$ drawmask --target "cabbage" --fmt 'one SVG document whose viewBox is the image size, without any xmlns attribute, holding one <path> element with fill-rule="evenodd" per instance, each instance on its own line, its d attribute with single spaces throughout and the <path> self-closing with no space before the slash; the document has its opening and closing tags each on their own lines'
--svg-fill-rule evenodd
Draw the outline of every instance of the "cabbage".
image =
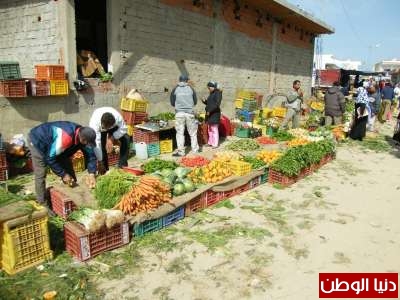
<svg viewBox="0 0 400 300">
<path fill-rule="evenodd" d="M 183 182 L 184 188 L 185 186 L 185 191 L 188 192 L 193 192 L 196 188 L 193 182 L 189 179 L 184 179 Z"/>
<path fill-rule="evenodd" d="M 173 189 L 173 194 L 174 196 L 178 196 L 181 195 L 185 193 L 185 188 L 184 184 L 180 183 L 177 184 L 176 183 Z"/>
<path fill-rule="evenodd" d="M 115 225 L 120 224 L 123 222 L 124 222 L 124 214 L 122 211 L 118 210 L 103 210 L 104 213 L 106 218 L 105 221 L 106 227 L 109 229 L 114 227 Z"/>
<path fill-rule="evenodd" d="M 179 167 L 174 170 L 176 171 L 174 171 L 177 176 L 182 179 L 183 178 L 185 178 L 190 171 L 191 170 L 183 167 Z"/>
<path fill-rule="evenodd" d="M 174 184 L 174 179 L 171 177 L 167 177 L 163 178 L 163 181 L 169 185 L 171 188 Z"/>
<path fill-rule="evenodd" d="M 174 170 L 170 169 L 162 169 L 163 170 L 159 171 L 159 174 L 163 177 L 168 177 L 172 174 L 174 174 Z"/>
</svg>

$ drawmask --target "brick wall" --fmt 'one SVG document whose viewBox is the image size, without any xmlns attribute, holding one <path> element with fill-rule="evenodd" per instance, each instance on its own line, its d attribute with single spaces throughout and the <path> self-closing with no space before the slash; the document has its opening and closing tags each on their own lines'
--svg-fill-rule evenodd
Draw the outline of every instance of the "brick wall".
<svg viewBox="0 0 400 300">
<path fill-rule="evenodd" d="M 233 112 L 232 100 L 238 88 L 246 88 L 253 89 L 265 94 L 267 91 L 271 66 L 271 29 L 266 25 L 263 29 L 263 36 L 260 28 L 254 25 L 259 31 L 260 38 L 256 39 L 242 32 L 232 31 L 237 26 L 229 12 L 216 3 L 210 11 L 210 1 L 205 2 L 204 10 L 201 14 L 188 8 L 188 1 L 162 1 L 150 0 L 145 2 L 138 0 L 129 1 L 125 0 L 121 7 L 123 18 L 123 28 L 121 32 L 121 47 L 125 54 L 118 72 L 119 79 L 124 87 L 139 87 L 142 91 L 152 102 L 162 104 L 150 106 L 153 113 L 163 110 L 172 110 L 168 101 L 170 92 L 176 83 L 180 72 L 188 72 L 200 97 L 207 95 L 206 83 L 210 80 L 216 80 L 222 85 L 224 98 L 223 111 L 232 116 Z M 204 107 L 200 103 L 198 110 L 202 111 Z M 249 21 L 246 28 L 250 28 Z"/>
<path fill-rule="evenodd" d="M 291 89 L 294 80 L 300 80 L 306 98 L 310 95 L 311 85 L 311 77 L 313 57 L 313 49 L 300 48 L 277 41 L 277 60 L 275 72 L 275 91 L 284 93 Z"/>
<path fill-rule="evenodd" d="M 105 105 L 119 107 L 119 97 L 133 87 L 139 88 L 151 102 L 150 114 L 173 110 L 169 104 L 169 95 L 181 73 L 188 73 L 200 98 L 207 95 L 206 83 L 210 80 L 217 80 L 223 88 L 223 112 L 229 116 L 233 116 L 234 108 L 232 104 L 237 90 L 242 88 L 255 90 L 265 95 L 270 91 L 286 92 L 291 86 L 293 80 L 300 79 L 307 97 L 311 84 L 311 70 L 313 55 L 312 44 L 300 39 L 300 32 L 288 30 L 283 36 L 280 30 L 284 25 L 273 25 L 270 20 L 264 18 L 261 25 L 256 23 L 258 14 L 254 7 L 242 8 L 239 21 L 235 19 L 233 1 L 223 0 L 204 0 L 200 6 L 194 7 L 191 0 L 112 0 L 112 17 L 108 21 L 110 42 L 108 46 L 114 73 L 114 82 L 115 88 L 104 93 L 96 89 L 88 93 L 79 94 L 72 90 L 70 97 L 16 100 L 0 99 L 0 110 L 4 117 L 0 121 L 0 128 L 6 136 L 21 132 L 25 133 L 38 123 L 50 120 L 71 120 L 87 125 L 91 112 L 97 107 Z M 0 60 L 20 60 L 23 76 L 33 76 L 33 65 L 37 63 L 57 63 L 62 56 L 60 49 L 64 46 L 58 39 L 57 23 L 59 18 L 59 1 L 21 1 L 1 0 L 0 5 Z M 277 27 L 277 39 L 273 42 L 273 26 Z M 199 102 L 198 110 L 203 112 L 204 106 Z M 272 65 L 273 57 L 276 64 Z M 15 125 L 10 127 L 11 121 Z"/>
<path fill-rule="evenodd" d="M 0 5 L 0 61 L 19 61 L 21 69 L 22 76 L 27 77 L 33 77 L 34 73 L 34 65 L 41 63 L 58 63 L 60 54 L 57 44 L 57 2 L 51 1 L 21 1 L 1 0 Z"/>
</svg>

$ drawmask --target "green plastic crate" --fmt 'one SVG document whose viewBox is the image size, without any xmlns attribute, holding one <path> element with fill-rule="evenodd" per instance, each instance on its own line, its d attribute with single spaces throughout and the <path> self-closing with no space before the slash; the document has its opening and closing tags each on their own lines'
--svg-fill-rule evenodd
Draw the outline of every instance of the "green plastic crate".
<svg viewBox="0 0 400 300">
<path fill-rule="evenodd" d="M 19 64 L 18 62 L 6 62 L 2 61 L 1 63 L 0 61 L 0 80 L 6 80 L 17 79 L 21 79 L 21 74 Z"/>
<path fill-rule="evenodd" d="M 160 230 L 163 227 L 162 218 L 157 218 L 159 219 L 148 220 L 144 222 L 139 224 L 135 224 L 134 229 L 134 235 L 137 236 L 141 236 L 147 233 Z"/>
<path fill-rule="evenodd" d="M 266 168 L 264 174 L 261 175 L 261 184 L 266 183 L 268 180 L 268 172 L 269 172 L 268 168 Z"/>
<path fill-rule="evenodd" d="M 248 138 L 250 134 L 250 132 L 249 128 L 240 128 L 240 127 L 235 129 L 235 134 L 237 137 L 244 138 Z"/>
</svg>

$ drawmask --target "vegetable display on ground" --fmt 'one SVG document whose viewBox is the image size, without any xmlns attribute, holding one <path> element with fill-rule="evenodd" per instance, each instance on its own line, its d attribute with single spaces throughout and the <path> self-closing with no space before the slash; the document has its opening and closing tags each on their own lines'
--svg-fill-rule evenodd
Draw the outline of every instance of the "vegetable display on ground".
<svg viewBox="0 0 400 300">
<path fill-rule="evenodd" d="M 260 148 L 260 146 L 256 141 L 252 139 L 248 139 L 244 138 L 245 139 L 242 139 L 230 142 L 225 148 L 229 150 L 238 151 L 252 151 L 256 150 Z"/>
<path fill-rule="evenodd" d="M 128 192 L 132 186 L 139 178 L 127 172 L 121 171 L 123 170 L 113 169 L 108 174 L 98 177 L 94 192 L 99 207 L 102 208 L 109 209 L 113 207 L 118 203 L 122 196 Z"/>
<path fill-rule="evenodd" d="M 173 161 L 169 161 L 156 158 L 157 159 L 152 159 L 148 161 L 143 165 L 143 169 L 145 173 L 153 173 L 159 170 L 166 169 L 170 169 L 174 170 L 178 165 L 177 163 Z"/>
<path fill-rule="evenodd" d="M 137 213 L 155 209 L 171 200 L 170 186 L 164 182 L 160 179 L 156 177 L 148 175 L 143 175 L 140 179 L 139 183 L 133 186 L 129 192 L 123 196 L 121 200 L 114 208 L 122 210 L 125 214 L 132 215 L 136 215 Z"/>
</svg>

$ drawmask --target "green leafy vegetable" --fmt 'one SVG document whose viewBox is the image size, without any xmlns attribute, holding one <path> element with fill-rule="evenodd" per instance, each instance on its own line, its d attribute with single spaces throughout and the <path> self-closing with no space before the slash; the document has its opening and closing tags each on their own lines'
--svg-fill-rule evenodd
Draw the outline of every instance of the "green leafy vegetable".
<svg viewBox="0 0 400 300">
<path fill-rule="evenodd" d="M 97 200 L 100 208 L 110 209 L 114 207 L 119 201 L 123 195 L 127 193 L 135 182 L 137 181 L 137 177 L 129 173 L 119 170 L 112 170 L 106 175 L 99 177 L 97 181 L 94 193 Z"/>
<path fill-rule="evenodd" d="M 159 170 L 166 169 L 170 169 L 174 170 L 177 166 L 178 168 L 178 164 L 173 161 L 169 161 L 156 158 L 148 161 L 144 164 L 143 169 L 145 173 L 153 173 Z"/>
<path fill-rule="evenodd" d="M 282 130 L 280 130 L 272 134 L 272 138 L 276 139 L 278 141 L 289 141 L 295 138 L 294 137 L 294 136 L 286 131 Z"/>
<path fill-rule="evenodd" d="M 266 166 L 266 163 L 264 161 L 251 156 L 244 156 L 242 160 L 251 164 L 252 168 L 252 169 L 256 170 Z"/>
<path fill-rule="evenodd" d="M 244 138 L 239 140 L 233 141 L 226 146 L 225 148 L 229 150 L 238 151 L 251 151 L 256 150 L 260 148 L 260 146 L 255 140 L 251 139 Z"/>
</svg>

